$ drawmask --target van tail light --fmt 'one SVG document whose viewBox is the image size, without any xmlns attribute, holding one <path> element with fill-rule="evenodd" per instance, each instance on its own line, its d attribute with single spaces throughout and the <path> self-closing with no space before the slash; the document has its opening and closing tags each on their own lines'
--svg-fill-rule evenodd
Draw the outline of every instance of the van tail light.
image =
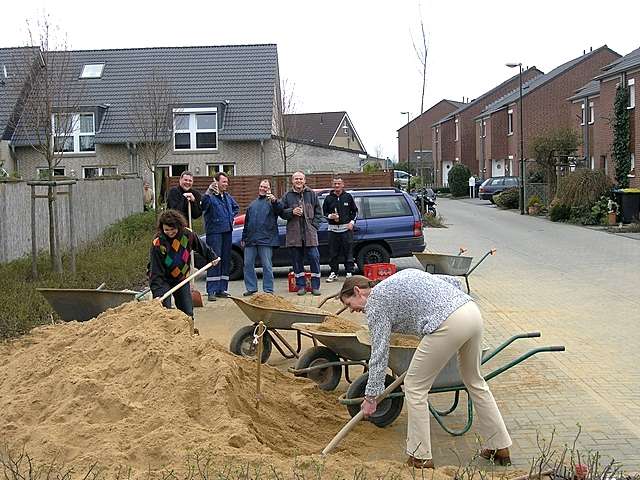
<svg viewBox="0 0 640 480">
<path fill-rule="evenodd" d="M 422 228 L 422 221 L 420 220 L 416 220 L 414 223 L 414 231 L 413 233 L 414 237 L 419 237 L 423 235 Z"/>
<path fill-rule="evenodd" d="M 479 192 L 484 192 L 484 189 L 481 185 L 479 188 Z"/>
</svg>

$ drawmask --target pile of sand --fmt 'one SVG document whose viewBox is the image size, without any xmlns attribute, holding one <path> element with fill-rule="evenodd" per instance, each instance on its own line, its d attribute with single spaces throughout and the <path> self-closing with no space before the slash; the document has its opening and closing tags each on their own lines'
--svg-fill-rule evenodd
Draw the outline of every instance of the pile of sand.
<svg viewBox="0 0 640 480">
<path fill-rule="evenodd" d="M 322 323 L 310 325 L 308 327 L 309 329 L 323 332 L 346 333 L 354 333 L 364 328 L 365 326 L 348 319 L 334 315 L 328 315 Z"/>
<path fill-rule="evenodd" d="M 330 315 L 331 313 L 323 310 L 316 307 L 304 305 L 297 305 L 282 297 L 274 294 L 264 293 L 255 293 L 246 300 L 247 303 L 265 308 L 283 311 L 296 312 L 301 312 L 317 314 Z"/>
<path fill-rule="evenodd" d="M 334 394 L 321 391 L 310 381 L 286 375 L 266 365 L 262 366 L 262 400 L 257 411 L 255 398 L 256 364 L 231 354 L 215 342 L 192 335 L 192 320 L 176 310 L 166 310 L 153 301 L 126 304 L 85 323 L 74 322 L 41 327 L 21 339 L 0 346 L 0 437 L 9 448 L 24 449 L 34 458 L 41 461 L 57 460 L 77 467 L 77 471 L 96 461 L 108 470 L 124 464 L 139 472 L 170 466 L 177 469 L 184 465 L 186 452 L 206 451 L 214 454 L 214 461 L 224 465 L 230 461 L 261 462 L 289 472 L 294 463 L 319 461 L 318 454 L 349 418 L 345 408 L 338 404 Z M 364 422 L 356 428 L 327 461 L 325 471 L 329 477 L 351 475 L 355 466 L 363 464 L 378 429 Z M 394 471 L 409 479 L 412 471 L 399 462 L 375 461 L 364 464 L 372 478 Z M 448 478 L 444 468 L 436 475 L 435 480 Z"/>
</svg>

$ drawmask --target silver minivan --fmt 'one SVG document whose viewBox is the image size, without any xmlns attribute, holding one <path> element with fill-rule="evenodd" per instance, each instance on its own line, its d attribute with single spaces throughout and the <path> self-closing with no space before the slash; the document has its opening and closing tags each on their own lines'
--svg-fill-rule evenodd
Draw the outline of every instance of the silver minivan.
<svg viewBox="0 0 640 480">
<path fill-rule="evenodd" d="M 394 183 L 398 185 L 402 188 L 406 188 L 408 185 L 410 177 L 410 174 L 407 172 L 399 170 L 394 170 Z"/>
</svg>

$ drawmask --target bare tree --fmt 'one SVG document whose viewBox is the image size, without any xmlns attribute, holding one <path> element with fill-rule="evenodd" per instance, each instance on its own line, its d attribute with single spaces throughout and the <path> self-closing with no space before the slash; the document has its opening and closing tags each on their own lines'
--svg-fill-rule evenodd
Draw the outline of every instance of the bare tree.
<svg viewBox="0 0 640 480">
<path fill-rule="evenodd" d="M 133 100 L 134 104 L 131 115 L 131 128 L 136 140 L 135 146 L 139 157 L 152 174 L 154 189 L 154 206 L 157 205 L 157 197 L 160 190 L 156 173 L 158 165 L 172 149 L 173 114 L 172 109 L 176 102 L 176 97 L 168 79 L 155 69 L 154 69 L 149 79 L 145 81 L 135 95 Z M 158 215 L 158 208 L 155 213 Z"/>
<path fill-rule="evenodd" d="M 87 120 L 80 115 L 83 89 L 77 82 L 72 81 L 79 73 L 73 71 L 67 46 L 66 37 L 60 35 L 59 29 L 52 24 L 49 16 L 45 14 L 36 21 L 35 29 L 27 22 L 27 26 L 31 48 L 20 49 L 23 58 L 17 59 L 22 66 L 29 69 L 22 95 L 9 122 L 14 130 L 14 139 L 26 140 L 31 146 L 46 162 L 47 170 L 42 176 L 49 181 L 53 180 L 54 170 L 62 161 L 65 153 L 75 150 L 74 142 L 83 141 L 78 148 L 86 150 L 94 150 L 94 136 L 75 140 L 74 135 Z M 55 272 L 62 273 L 62 267 L 57 228 L 56 186 L 52 184 L 47 186 L 47 194 L 49 221 L 49 248 L 52 268 Z"/>
<path fill-rule="evenodd" d="M 278 89 L 278 94 L 275 118 L 275 125 L 276 135 L 275 137 L 283 164 L 283 169 L 285 176 L 288 172 L 288 162 L 294 157 L 301 144 L 289 141 L 292 139 L 291 134 L 295 129 L 295 119 L 291 114 L 295 113 L 296 107 L 296 101 L 294 93 L 294 85 L 289 83 L 285 78 Z"/>
<path fill-rule="evenodd" d="M 419 113 L 416 119 L 424 112 L 424 100 L 426 87 L 427 71 L 428 47 L 427 41 L 420 3 L 418 5 L 419 12 L 420 40 L 417 44 L 412 34 L 412 44 L 418 60 L 422 85 L 421 85 L 420 108 Z M 415 133 L 418 139 L 421 163 L 424 163 L 423 152 L 424 132 L 422 128 L 420 128 L 418 120 L 415 123 Z M 423 165 L 416 165 L 416 171 L 423 175 L 424 168 L 419 168 Z M 410 123 L 406 128 L 410 129 Z M 423 185 L 425 180 L 423 177 L 422 179 Z"/>
<path fill-rule="evenodd" d="M 381 144 L 377 144 L 374 148 L 374 156 L 377 158 L 383 158 L 384 153 L 384 149 L 382 145 Z"/>
</svg>

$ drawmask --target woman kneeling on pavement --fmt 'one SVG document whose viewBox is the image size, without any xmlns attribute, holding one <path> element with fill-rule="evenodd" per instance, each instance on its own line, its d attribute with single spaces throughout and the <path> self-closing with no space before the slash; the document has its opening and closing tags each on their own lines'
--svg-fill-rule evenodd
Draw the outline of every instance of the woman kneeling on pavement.
<svg viewBox="0 0 640 480">
<path fill-rule="evenodd" d="M 153 298 L 161 297 L 172 288 L 189 276 L 191 255 L 196 251 L 209 262 L 220 257 L 211 249 L 192 231 L 186 225 L 186 220 L 182 214 L 176 210 L 169 209 L 161 214 L 158 219 L 156 236 L 151 244 L 149 269 L 150 285 Z M 186 284 L 173 293 L 176 308 L 193 318 L 193 305 L 189 283 Z M 171 297 L 163 300 L 163 305 L 167 308 L 171 308 Z"/>
<path fill-rule="evenodd" d="M 418 468 L 434 468 L 431 449 L 428 395 L 435 378 L 457 351 L 461 377 L 476 408 L 479 432 L 487 447 L 479 453 L 482 457 L 504 465 L 510 463 L 509 448 L 511 440 L 493 396 L 480 372 L 481 342 L 483 323 L 481 313 L 471 297 L 463 292 L 457 278 L 440 275 L 433 275 L 417 269 L 406 269 L 376 283 L 363 276 L 355 276 L 346 279 L 340 293 L 340 300 L 353 311 L 365 312 L 371 338 L 371 355 L 369 363 L 369 375 L 362 409 L 365 416 L 373 415 L 377 408 L 376 397 L 383 392 L 392 332 L 422 336 L 404 380 L 404 391 L 408 414 L 407 443 L 408 464 Z"/>
</svg>

